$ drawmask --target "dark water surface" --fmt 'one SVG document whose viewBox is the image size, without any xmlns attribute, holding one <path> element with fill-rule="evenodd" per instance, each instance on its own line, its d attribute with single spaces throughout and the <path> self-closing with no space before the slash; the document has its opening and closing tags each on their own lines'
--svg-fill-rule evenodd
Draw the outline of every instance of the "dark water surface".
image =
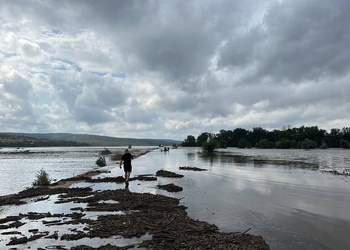
<svg viewBox="0 0 350 250">
<path fill-rule="evenodd" d="M 348 170 L 350 163 L 350 151 L 342 150 L 265 150 L 228 148 L 214 157 L 205 157 L 198 153 L 199 148 L 179 148 L 164 152 L 156 150 L 134 160 L 132 176 L 143 174 L 155 174 L 157 170 L 164 169 L 183 174 L 185 178 L 179 179 L 159 177 L 156 182 L 130 182 L 130 192 L 147 192 L 174 196 L 181 199 L 182 203 L 188 207 L 187 211 L 190 217 L 215 224 L 223 231 L 245 231 L 250 228 L 249 233 L 263 236 L 272 249 L 350 249 L 350 188 L 350 177 L 329 174 L 319 170 L 318 166 L 323 170 Z M 0 193 L 5 194 L 19 191 L 30 185 L 35 175 L 35 171 L 43 168 L 49 172 L 52 177 L 59 179 L 69 177 L 95 168 L 94 164 L 101 148 L 47 149 L 49 153 L 43 149 L 34 154 L 22 154 L 16 155 L 0 154 L 1 172 Z M 171 194 L 155 186 L 172 183 L 183 187 L 184 191 Z M 98 183 L 92 187 L 97 190 L 123 188 L 123 184 L 109 183 Z M 124 174 L 113 162 L 107 159 L 108 167 L 112 171 L 105 176 L 118 176 Z M 179 166 L 186 166 L 202 168 L 208 170 L 200 172 L 179 170 Z M 12 208 L 7 208 L 2 214 L 17 212 Z M 32 210 L 31 205 L 17 208 Z"/>
</svg>

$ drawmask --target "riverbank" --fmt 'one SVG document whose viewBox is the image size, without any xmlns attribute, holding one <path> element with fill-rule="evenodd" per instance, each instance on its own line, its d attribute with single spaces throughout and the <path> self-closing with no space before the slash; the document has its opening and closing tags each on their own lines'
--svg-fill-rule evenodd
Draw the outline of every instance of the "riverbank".
<svg viewBox="0 0 350 250">
<path fill-rule="evenodd" d="M 127 249 L 139 247 L 149 249 L 270 249 L 262 237 L 248 234 L 249 229 L 245 232 L 222 233 L 215 225 L 189 218 L 186 209 L 181 203 L 181 199 L 157 194 L 131 192 L 126 186 L 118 189 L 106 188 L 105 184 L 116 184 L 123 185 L 124 180 L 122 176 L 114 177 L 106 167 L 77 176 L 58 181 L 48 187 L 30 188 L 13 195 L 4 196 L 0 197 L 0 204 L 6 207 L 0 219 L 1 249 L 11 248 L 41 248 L 56 247 L 56 249 Z M 181 178 L 175 174 L 164 176 L 158 172 L 147 176 L 136 176 L 130 179 L 130 185 L 144 185 L 162 178 Z M 137 157 L 148 152 L 142 151 L 131 153 Z"/>
</svg>

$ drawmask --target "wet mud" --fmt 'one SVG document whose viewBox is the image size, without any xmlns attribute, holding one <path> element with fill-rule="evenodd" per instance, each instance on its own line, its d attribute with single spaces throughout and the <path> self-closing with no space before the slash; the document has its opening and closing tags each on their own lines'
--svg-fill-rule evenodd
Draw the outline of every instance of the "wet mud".
<svg viewBox="0 0 350 250">
<path fill-rule="evenodd" d="M 165 170 L 160 170 L 156 172 L 156 176 L 164 177 L 175 178 L 182 178 L 185 176 L 180 174 L 175 173 Z"/>
<path fill-rule="evenodd" d="M 58 195 L 53 204 L 75 204 L 70 209 L 71 213 L 42 213 L 34 211 L 0 218 L 0 234 L 10 236 L 6 245 L 12 249 L 21 249 L 24 244 L 30 244 L 35 241 L 49 239 L 55 242 L 37 249 L 72 249 L 76 250 L 99 249 L 131 249 L 135 248 L 154 249 L 269 249 L 269 247 L 261 236 L 250 235 L 246 232 L 238 232 L 226 233 L 220 232 L 216 225 L 192 219 L 188 217 L 185 206 L 181 205 L 179 199 L 167 196 L 147 193 L 138 193 L 130 192 L 128 188 L 112 190 L 93 191 L 90 187 L 80 188 L 62 188 L 61 185 L 78 181 L 91 182 L 124 182 L 123 177 L 92 178 L 93 174 L 89 173 L 81 176 L 63 180 L 46 187 L 31 188 L 18 193 L 0 198 L 0 205 L 16 205 L 31 202 L 40 202 L 53 195 Z M 110 243 L 98 246 L 80 245 L 68 243 L 82 239 L 94 239 L 98 241 L 115 237 L 127 239 L 141 238 L 147 235 L 151 236 L 136 243 L 119 246 L 114 245 Z M 163 177 L 181 178 L 181 175 L 160 169 L 155 175 L 136 176 L 129 181 L 153 181 Z M 156 186 L 171 192 L 180 192 L 183 188 L 172 184 Z M 25 234 L 19 230 L 26 224 L 38 225 L 39 220 L 42 225 L 38 228 L 31 228 Z M 95 218 L 86 215 L 92 211 L 98 214 Z M 62 230 L 49 231 L 53 227 L 66 227 Z M 79 225 L 79 228 L 67 227 L 64 226 Z M 34 199 L 28 201 L 29 197 Z"/>
<path fill-rule="evenodd" d="M 183 188 L 179 186 L 175 185 L 172 183 L 164 185 L 157 185 L 158 188 L 165 190 L 169 192 L 179 192 L 183 190 Z"/>
</svg>

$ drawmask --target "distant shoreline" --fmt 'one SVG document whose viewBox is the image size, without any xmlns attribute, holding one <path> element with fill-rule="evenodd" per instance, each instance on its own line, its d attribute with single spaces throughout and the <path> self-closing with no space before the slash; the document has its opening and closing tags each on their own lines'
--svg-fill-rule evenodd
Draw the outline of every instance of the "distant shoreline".
<svg viewBox="0 0 350 250">
<path fill-rule="evenodd" d="M 12 133 L 0 132 L 0 148 L 3 147 L 61 147 L 98 146 L 102 147 L 107 146 L 113 146 L 120 147 L 132 145 L 133 146 L 157 146 L 161 145 L 170 146 L 175 144 L 179 144 L 183 141 L 168 139 L 150 139 L 144 138 L 140 139 L 136 138 L 126 138 L 105 136 L 85 134 L 56 133 Z"/>
</svg>

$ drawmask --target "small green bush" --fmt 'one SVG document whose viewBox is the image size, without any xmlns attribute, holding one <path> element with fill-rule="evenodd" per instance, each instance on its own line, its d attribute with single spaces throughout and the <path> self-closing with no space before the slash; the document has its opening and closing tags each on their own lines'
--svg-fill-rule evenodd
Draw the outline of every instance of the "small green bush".
<svg viewBox="0 0 350 250">
<path fill-rule="evenodd" d="M 49 174 L 45 171 L 42 169 L 41 170 L 37 172 L 36 179 L 32 184 L 34 186 L 45 186 L 50 185 L 51 181 L 50 177 L 49 179 Z"/>
<path fill-rule="evenodd" d="M 274 148 L 275 144 L 267 139 L 262 139 L 258 142 L 257 147 L 260 148 L 265 149 L 269 149 Z"/>
<path fill-rule="evenodd" d="M 317 146 L 316 142 L 312 140 L 308 139 L 305 139 L 302 143 L 301 145 L 303 149 L 315 149 Z"/>
<path fill-rule="evenodd" d="M 240 138 L 240 141 L 239 139 L 237 147 L 240 148 L 250 148 L 251 146 L 249 142 L 244 138 Z"/>
<path fill-rule="evenodd" d="M 350 148 L 350 144 L 349 141 L 345 140 L 346 139 L 341 139 L 340 142 L 341 147 L 344 149 L 349 149 Z"/>
<path fill-rule="evenodd" d="M 106 157 L 102 156 L 97 160 L 96 161 L 96 165 L 100 166 L 98 167 L 103 167 L 107 165 L 106 162 L 105 158 Z"/>
<path fill-rule="evenodd" d="M 216 140 L 212 139 L 212 140 L 203 143 L 202 146 L 203 151 L 207 153 L 213 153 L 215 149 L 219 148 L 219 144 Z"/>
</svg>

